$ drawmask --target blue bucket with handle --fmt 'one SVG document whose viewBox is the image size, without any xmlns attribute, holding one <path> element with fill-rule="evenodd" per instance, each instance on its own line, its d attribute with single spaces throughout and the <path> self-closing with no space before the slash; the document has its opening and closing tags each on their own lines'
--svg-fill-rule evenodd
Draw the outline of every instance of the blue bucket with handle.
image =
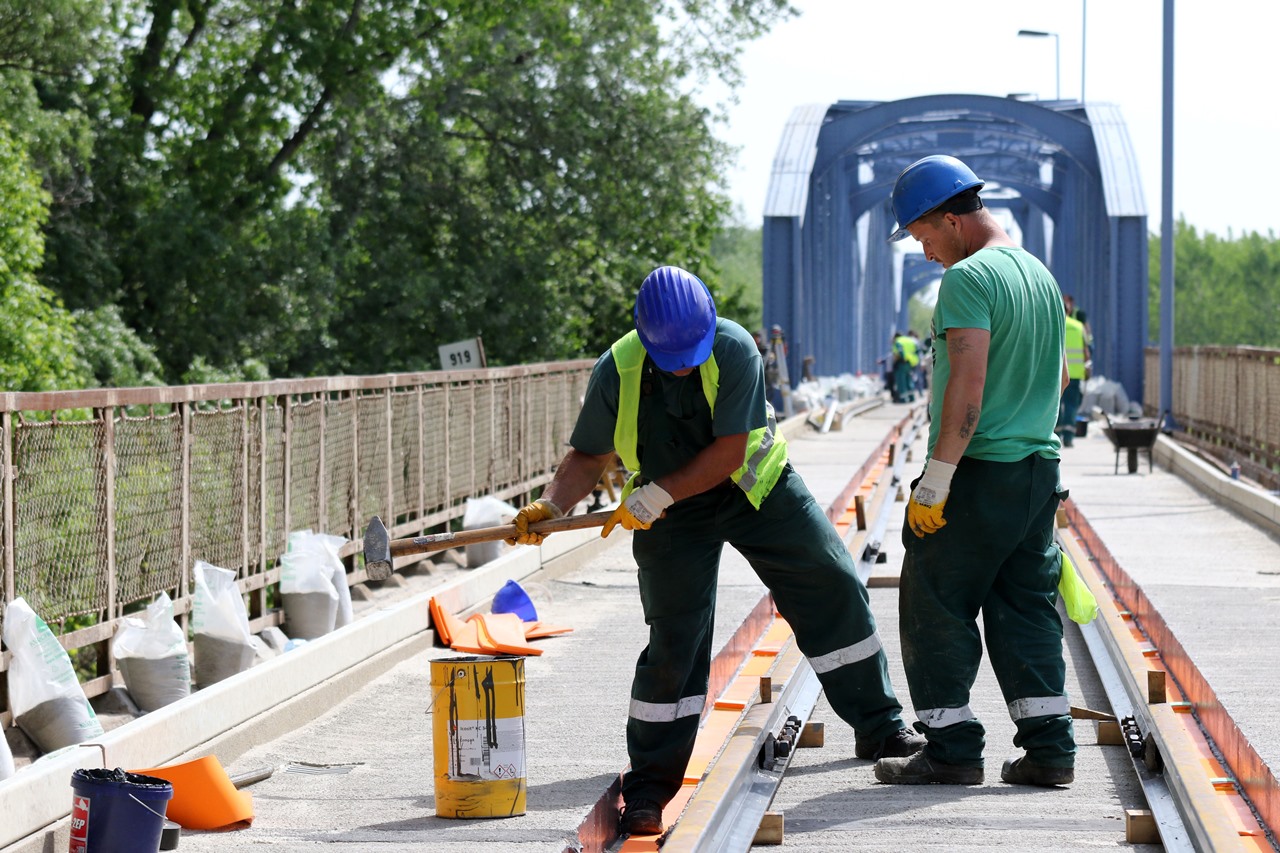
<svg viewBox="0 0 1280 853">
<path fill-rule="evenodd" d="M 173 794 L 172 784 L 166 780 L 116 769 L 77 769 L 72 774 L 73 801 L 69 853 L 157 853 L 160 847 L 167 805 Z"/>
</svg>

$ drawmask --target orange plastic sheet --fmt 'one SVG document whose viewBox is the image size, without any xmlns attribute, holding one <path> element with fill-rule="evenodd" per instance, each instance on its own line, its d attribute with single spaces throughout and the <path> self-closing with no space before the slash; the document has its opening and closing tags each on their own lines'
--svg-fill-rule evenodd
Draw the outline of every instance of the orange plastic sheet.
<svg viewBox="0 0 1280 853">
<path fill-rule="evenodd" d="M 433 596 L 428 603 L 432 623 L 442 643 L 458 651 L 474 654 L 489 655 L 513 654 L 529 656 L 540 656 L 544 650 L 527 641 L 568 633 L 574 630 L 569 627 L 552 625 L 541 621 L 524 622 L 514 613 L 488 614 L 474 614 L 465 621 L 450 613 Z"/>
<path fill-rule="evenodd" d="M 255 817 L 251 793 L 237 790 L 216 756 L 210 755 L 199 759 L 167 767 L 135 770 L 130 772 L 164 779 L 173 785 L 173 795 L 167 806 L 166 816 L 185 828 L 207 830 L 225 828 L 242 828 L 250 825 Z"/>
</svg>

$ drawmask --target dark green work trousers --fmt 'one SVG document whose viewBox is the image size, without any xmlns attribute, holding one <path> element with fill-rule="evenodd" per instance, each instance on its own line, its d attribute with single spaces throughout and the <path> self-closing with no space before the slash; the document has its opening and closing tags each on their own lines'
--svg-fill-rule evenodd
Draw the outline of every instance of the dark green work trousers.
<svg viewBox="0 0 1280 853">
<path fill-rule="evenodd" d="M 848 549 L 799 476 L 789 466 L 757 511 L 737 487 L 720 487 L 674 504 L 650 530 L 634 532 L 633 553 L 639 567 L 639 588 L 650 638 L 637 663 L 626 735 L 631 768 L 624 777 L 623 796 L 629 802 L 644 798 L 666 803 L 678 792 L 691 754 L 706 696 L 712 650 L 718 569 L 724 543 L 734 546 L 748 561 L 773 596 L 778 611 L 790 624 L 800 650 L 809 658 L 834 710 L 864 738 L 881 739 L 902 727 L 901 706 L 893 692 L 865 588 L 858 579 Z"/>
<path fill-rule="evenodd" d="M 953 765 L 983 766 L 984 728 L 967 705 L 982 655 L 982 639 L 976 621 L 981 611 L 987 651 L 1017 731 L 1013 744 L 1026 749 L 1031 761 L 1046 766 L 1074 766 L 1075 745 L 1065 688 L 1062 623 L 1056 609 L 1061 554 L 1053 540 L 1054 516 L 1059 503 L 1059 461 L 1034 455 L 1012 464 L 963 458 L 957 467 L 944 511 L 946 526 L 919 539 L 904 525 L 902 539 L 905 549 L 899 601 L 903 662 L 915 710 L 924 726 L 928 756 Z"/>
</svg>

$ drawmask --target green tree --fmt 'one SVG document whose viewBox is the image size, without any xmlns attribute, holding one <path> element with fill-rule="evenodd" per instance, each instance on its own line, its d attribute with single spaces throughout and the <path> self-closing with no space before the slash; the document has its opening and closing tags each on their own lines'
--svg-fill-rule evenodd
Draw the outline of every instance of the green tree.
<svg viewBox="0 0 1280 853">
<path fill-rule="evenodd" d="M 549 0 L 424 3 L 419 0 L 328 0 L 283 4 L 257 0 L 125 0 L 112 6 L 111 47 L 81 94 L 96 122 L 90 202 L 56 211 L 44 278 L 77 310 L 117 303 L 124 321 L 156 348 L 169 379 L 182 375 L 201 355 L 210 366 L 232 369 L 259 358 L 273 373 L 360 372 L 432 367 L 437 344 L 481 333 L 494 363 L 557 358 L 596 350 L 617 332 L 641 275 L 656 263 L 709 264 L 708 246 L 726 207 L 719 181 L 725 151 L 712 135 L 713 115 L 695 105 L 689 93 L 710 74 L 734 82 L 739 46 L 791 11 L 783 0 L 618 0 L 598 5 Z"/>
<path fill-rule="evenodd" d="M 40 228 L 47 214 L 48 197 L 25 153 L 6 125 L 0 122 L 0 387 L 9 390 L 50 390 L 79 387 L 86 378 L 75 356 L 75 323 L 54 295 L 36 281 L 35 271 L 39 268 L 44 248 Z"/>
<path fill-rule="evenodd" d="M 1280 243 L 1273 234 L 1265 237 L 1255 232 L 1223 238 L 1207 232 L 1202 235 L 1180 217 L 1175 230 L 1174 334 L 1176 346 L 1207 345 L 1244 345 L 1268 347 L 1280 346 L 1280 329 L 1273 320 L 1280 314 Z M 1160 243 L 1156 236 L 1149 241 L 1149 317 L 1152 340 L 1159 340 L 1160 288 Z"/>
<path fill-rule="evenodd" d="M 721 301 L 719 308 L 721 314 L 736 320 L 749 330 L 760 330 L 763 317 L 763 245 L 761 228 L 752 228 L 735 223 L 727 225 L 712 238 L 710 253 L 718 272 L 717 278 L 721 291 L 730 299 Z"/>
</svg>

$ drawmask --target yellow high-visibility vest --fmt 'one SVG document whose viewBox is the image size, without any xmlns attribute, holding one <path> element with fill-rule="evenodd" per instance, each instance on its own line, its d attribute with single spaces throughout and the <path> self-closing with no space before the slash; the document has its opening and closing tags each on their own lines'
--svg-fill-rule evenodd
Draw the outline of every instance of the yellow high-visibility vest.
<svg viewBox="0 0 1280 853">
<path fill-rule="evenodd" d="M 900 336 L 895 339 L 895 347 L 909 365 L 913 367 L 918 365 L 919 359 L 916 340 L 908 336 Z"/>
<path fill-rule="evenodd" d="M 614 447 L 625 466 L 634 472 L 622 491 L 623 498 L 630 494 L 641 473 L 637 450 L 638 444 L 638 418 L 641 375 L 646 353 L 637 333 L 633 330 L 612 345 L 611 350 L 620 379 L 618 416 L 615 424 Z M 786 440 L 778 428 L 772 406 L 766 402 L 768 421 L 766 426 L 750 431 L 743 463 L 731 476 L 732 481 L 745 492 L 752 505 L 758 509 L 781 475 L 787 460 Z M 713 415 L 718 391 L 719 370 L 713 354 L 698 369 L 704 394 Z"/>
<path fill-rule="evenodd" d="M 1069 379 L 1086 379 L 1085 331 L 1082 323 L 1069 316 L 1065 318 L 1065 338 L 1064 342 L 1066 354 L 1068 375 Z"/>
</svg>

